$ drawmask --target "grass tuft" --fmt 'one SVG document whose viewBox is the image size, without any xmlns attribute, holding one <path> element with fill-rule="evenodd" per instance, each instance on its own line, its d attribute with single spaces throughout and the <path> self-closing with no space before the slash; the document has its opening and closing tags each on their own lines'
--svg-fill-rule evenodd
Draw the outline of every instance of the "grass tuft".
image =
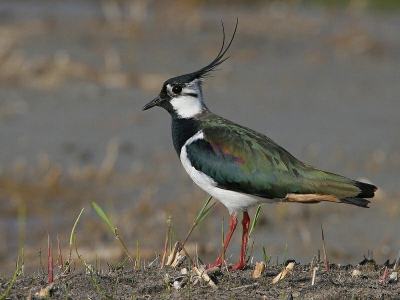
<svg viewBox="0 0 400 300">
<path fill-rule="evenodd" d="M 129 252 L 125 245 L 120 236 L 117 228 L 113 226 L 113 225 L 104 212 L 101 208 L 96 202 L 92 202 L 92 205 L 93 207 L 99 215 L 109 226 L 112 230 L 120 244 L 123 250 L 134 267 L 138 267 L 137 266 L 135 262 Z"/>
<path fill-rule="evenodd" d="M 63 268 L 63 262 L 61 249 L 60 244 L 60 240 L 58 234 L 57 235 L 57 251 L 58 253 L 57 264 L 60 270 L 64 269 Z"/>
<path fill-rule="evenodd" d="M 184 246 L 191 234 L 197 225 L 207 216 L 214 206 L 215 206 L 216 202 L 215 202 L 209 206 L 212 196 L 210 196 L 203 206 L 196 218 L 196 219 L 188 233 L 183 243 L 182 242 L 182 247 Z"/>
<path fill-rule="evenodd" d="M 65 270 L 67 273 L 71 271 L 72 257 L 72 250 L 74 243 L 75 233 L 76 227 L 81 217 L 84 210 L 84 208 L 82 208 L 73 226 L 70 234 L 69 245 L 69 252 L 68 261 L 67 259 Z"/>
<path fill-rule="evenodd" d="M 16 262 L 16 266 L 10 283 L 6 290 L 5 290 L 3 294 L 0 295 L 0 300 L 6 299 L 12 288 L 17 278 L 21 271 L 20 258 L 20 254 L 21 254 L 21 257 L 23 257 L 23 251 L 21 251 L 18 255 Z"/>
<path fill-rule="evenodd" d="M 323 229 L 322 224 L 321 222 L 321 227 L 322 241 L 323 251 L 324 259 L 324 263 L 326 271 L 329 272 L 329 263 L 328 263 L 326 247 L 325 242 Z"/>
<path fill-rule="evenodd" d="M 258 205 L 255 215 L 252 222 L 251 226 L 249 230 L 249 237 L 250 237 L 258 221 L 260 213 L 262 208 L 262 204 Z"/>
<path fill-rule="evenodd" d="M 269 258 L 266 252 L 267 247 L 263 245 L 262 246 L 263 259 L 266 265 L 266 267 L 268 267 L 272 257 L 271 255 Z"/>
<path fill-rule="evenodd" d="M 140 268 L 140 252 L 139 243 L 140 242 L 136 241 L 136 255 L 135 266 L 138 271 Z"/>
<path fill-rule="evenodd" d="M 164 248 L 164 250 L 161 263 L 161 268 L 163 268 L 165 264 L 165 261 L 168 249 L 168 241 L 170 241 L 170 237 L 171 221 L 171 216 L 169 216 L 167 222 L 167 229 L 165 241 Z M 171 250 L 171 244 L 170 246 L 170 252 Z"/>
<path fill-rule="evenodd" d="M 48 257 L 47 255 L 48 261 L 48 284 L 54 283 L 53 282 L 53 259 L 52 248 L 52 244 L 50 242 L 50 238 L 48 234 Z"/>
<path fill-rule="evenodd" d="M 197 216 L 188 233 L 185 238 L 185 239 L 182 243 L 171 225 L 171 217 L 170 215 L 167 221 L 167 230 L 164 248 L 163 258 L 162 259 L 161 268 L 171 263 L 170 259 L 166 263 L 165 263 L 167 251 L 168 239 L 170 242 L 170 253 L 174 252 L 179 253 L 182 249 L 191 264 L 194 261 L 190 257 L 184 246 L 195 228 L 200 224 L 209 213 L 212 209 L 215 206 L 216 202 L 210 204 L 212 197 L 211 195 L 206 201 Z M 174 236 L 177 241 L 174 250 L 172 250 L 172 236 Z M 175 256 L 170 254 L 170 258 L 171 258 Z M 196 260 L 200 260 L 197 255 Z"/>
</svg>

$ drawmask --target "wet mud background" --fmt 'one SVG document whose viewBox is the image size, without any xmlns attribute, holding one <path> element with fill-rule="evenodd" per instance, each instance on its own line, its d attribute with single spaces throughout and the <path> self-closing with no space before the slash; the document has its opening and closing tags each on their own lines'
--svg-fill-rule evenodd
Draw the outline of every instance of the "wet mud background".
<svg viewBox="0 0 400 300">
<path fill-rule="evenodd" d="M 321 248 L 321 223 L 324 231 L 329 260 L 338 264 L 357 264 L 370 249 L 377 264 L 395 260 L 399 250 L 400 180 L 400 14 L 396 11 L 372 11 L 353 5 L 338 9 L 278 2 L 228 5 L 224 3 L 202 5 L 177 1 L 172 4 L 142 1 L 121 2 L 71 1 L 45 1 L 40 3 L 3 1 L 0 6 L 0 272 L 7 276 L 12 275 L 19 248 L 24 247 L 25 272 L 37 273 L 47 250 L 48 235 L 54 246 L 58 234 L 63 252 L 67 253 L 71 229 L 81 209 L 86 208 L 76 230 L 77 244 L 84 259 L 93 262 L 96 258 L 111 262 L 121 262 L 124 255 L 112 232 L 91 207 L 92 200 L 98 202 L 117 228 L 127 247 L 133 252 L 139 242 L 142 260 L 151 261 L 163 250 L 167 220 L 170 215 L 173 228 L 181 238 L 185 237 L 207 197 L 186 175 L 172 147 L 169 115 L 161 109 L 142 112 L 141 107 L 158 94 L 163 82 L 170 77 L 194 71 L 209 63 L 218 52 L 222 40 L 221 19 L 229 37 L 239 17 L 239 29 L 229 53 L 230 58 L 204 85 L 204 100 L 213 112 L 266 134 L 303 161 L 323 169 L 373 183 L 380 188 L 369 209 L 334 204 L 302 205 L 264 205 L 258 224 L 252 235 L 254 260 L 262 260 L 262 246 L 266 246 L 269 255 L 280 261 L 286 256 L 304 264 L 309 263 Z M 218 205 L 191 235 L 188 246 L 207 262 L 214 260 L 220 246 L 222 221 L 227 228 L 228 214 L 223 205 Z M 239 251 L 240 233 L 234 237 L 228 253 L 234 262 Z M 84 270 L 78 263 L 77 270 Z"/>
</svg>

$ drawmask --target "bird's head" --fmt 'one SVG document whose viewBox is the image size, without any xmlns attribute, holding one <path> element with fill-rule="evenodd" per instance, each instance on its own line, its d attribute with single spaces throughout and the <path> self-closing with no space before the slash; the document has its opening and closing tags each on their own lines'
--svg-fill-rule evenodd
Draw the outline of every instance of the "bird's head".
<svg viewBox="0 0 400 300">
<path fill-rule="evenodd" d="M 202 83 L 205 78 L 222 63 L 230 57 L 224 57 L 224 56 L 232 43 L 238 26 L 238 22 L 236 22 L 235 30 L 227 47 L 225 49 L 225 33 L 223 24 L 222 23 L 223 35 L 223 40 L 221 48 L 216 58 L 211 63 L 199 70 L 191 73 L 171 78 L 164 82 L 162 89 L 158 96 L 144 106 L 142 110 L 146 110 L 155 106 L 159 106 L 164 108 L 173 116 L 187 119 L 193 117 L 207 109 L 202 97 Z"/>
</svg>

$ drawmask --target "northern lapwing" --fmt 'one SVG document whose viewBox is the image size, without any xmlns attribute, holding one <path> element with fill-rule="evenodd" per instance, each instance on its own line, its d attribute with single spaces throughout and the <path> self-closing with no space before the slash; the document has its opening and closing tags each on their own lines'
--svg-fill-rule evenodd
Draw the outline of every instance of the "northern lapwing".
<svg viewBox="0 0 400 300">
<path fill-rule="evenodd" d="M 237 23 L 228 47 L 225 48 L 225 32 L 222 24 L 223 40 L 219 53 L 211 63 L 197 71 L 166 80 L 158 96 L 143 107 L 143 111 L 158 105 L 168 111 L 172 118 L 172 138 L 174 147 L 184 168 L 194 182 L 206 192 L 224 204 L 229 211 L 230 216 L 229 229 L 222 250 L 214 264 L 208 267 L 222 265 L 224 255 L 238 222 L 237 215 L 239 211 L 243 211 L 243 231 L 240 257 L 237 264 L 228 268 L 233 270 L 242 269 L 245 265 L 245 259 L 250 219 L 247 209 L 260 203 L 292 202 L 303 203 L 317 203 L 323 201 L 351 204 L 361 207 L 368 207 L 369 201 L 363 198 L 373 198 L 377 187 L 373 185 L 353 180 L 343 176 L 321 170 L 300 161 L 265 135 L 221 117 L 211 112 L 203 102 L 202 83 L 206 77 L 228 58 L 224 56 L 231 45 L 237 30 Z"/>
</svg>

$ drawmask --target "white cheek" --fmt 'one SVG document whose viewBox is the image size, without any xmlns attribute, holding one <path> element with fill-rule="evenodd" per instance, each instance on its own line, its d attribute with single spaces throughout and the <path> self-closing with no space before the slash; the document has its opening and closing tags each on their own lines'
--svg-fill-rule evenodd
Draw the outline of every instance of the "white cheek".
<svg viewBox="0 0 400 300">
<path fill-rule="evenodd" d="M 182 97 L 173 98 L 170 102 L 176 112 L 180 118 L 190 118 L 195 116 L 200 113 L 201 113 L 202 109 L 202 105 L 198 98 L 190 96 L 180 96 Z"/>
</svg>

